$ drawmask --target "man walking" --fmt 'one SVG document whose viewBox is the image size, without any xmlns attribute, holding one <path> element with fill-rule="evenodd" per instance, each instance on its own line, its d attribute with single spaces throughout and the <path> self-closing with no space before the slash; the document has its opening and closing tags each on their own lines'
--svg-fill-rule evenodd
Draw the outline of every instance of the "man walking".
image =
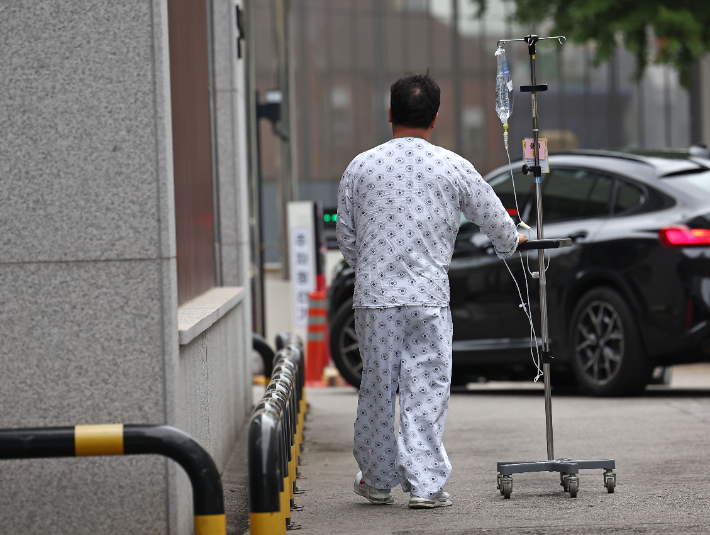
<svg viewBox="0 0 710 535">
<path fill-rule="evenodd" d="M 355 483 L 355 492 L 376 504 L 392 503 L 391 489 L 401 484 L 403 492 L 410 492 L 409 508 L 427 508 L 451 505 L 450 493 L 442 491 L 452 469 L 442 441 L 450 393 L 452 337 L 452 322 L 449 307 L 448 271 L 461 214 L 478 225 L 492 242 L 499 257 L 508 258 L 527 237 L 516 233 L 516 226 L 489 185 L 465 158 L 428 142 L 438 116 L 440 88 L 428 74 L 404 76 L 391 86 L 390 111 L 393 139 L 355 157 L 341 179 L 338 196 L 337 235 L 341 253 L 356 273 L 354 297 L 355 323 L 363 365 L 354 435 L 354 455 L 360 468 Z M 400 418 L 398 434 L 393 434 L 397 387 L 400 394 Z"/>
</svg>

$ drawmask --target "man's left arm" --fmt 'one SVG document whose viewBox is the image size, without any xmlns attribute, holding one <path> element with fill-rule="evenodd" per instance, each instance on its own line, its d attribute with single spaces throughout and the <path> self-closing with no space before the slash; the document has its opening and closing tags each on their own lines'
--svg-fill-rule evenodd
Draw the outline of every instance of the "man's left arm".
<svg viewBox="0 0 710 535">
<path fill-rule="evenodd" d="M 352 187 L 351 181 L 352 177 L 350 173 L 351 165 L 346 170 L 341 179 L 338 191 L 338 202 L 336 228 L 337 239 L 340 250 L 348 264 L 355 270 L 357 257 L 356 248 L 356 234 L 354 225 Z"/>
<path fill-rule="evenodd" d="M 466 218 L 476 223 L 492 242 L 496 253 L 499 258 L 507 258 L 513 255 L 519 244 L 520 237 L 515 224 L 491 186 L 487 183 L 469 162 L 464 160 L 461 172 L 462 196 L 460 207 Z"/>
</svg>

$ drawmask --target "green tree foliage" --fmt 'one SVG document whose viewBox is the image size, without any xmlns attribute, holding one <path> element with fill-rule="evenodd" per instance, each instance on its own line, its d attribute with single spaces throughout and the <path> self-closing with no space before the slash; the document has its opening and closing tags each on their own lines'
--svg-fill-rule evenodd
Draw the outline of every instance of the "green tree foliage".
<svg viewBox="0 0 710 535">
<path fill-rule="evenodd" d="M 637 59 L 637 77 L 641 76 L 649 61 L 674 65 L 680 74 L 681 83 L 688 89 L 691 84 L 691 72 L 694 61 L 710 51 L 710 0 L 513 0 L 516 8 L 512 19 L 522 24 L 533 24 L 548 20 L 553 22 L 552 35 L 561 34 L 576 42 L 582 43 L 592 40 L 596 43 L 596 61 L 600 62 L 609 59 L 618 43 L 622 43 Z M 488 0 L 472 0 L 479 8 L 479 16 L 485 12 Z"/>
</svg>

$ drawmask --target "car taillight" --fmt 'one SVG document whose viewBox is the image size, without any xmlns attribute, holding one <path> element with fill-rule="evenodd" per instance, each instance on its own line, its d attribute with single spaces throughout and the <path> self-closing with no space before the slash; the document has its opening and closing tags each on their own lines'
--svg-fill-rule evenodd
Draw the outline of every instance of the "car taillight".
<svg viewBox="0 0 710 535">
<path fill-rule="evenodd" d="M 691 229 L 686 226 L 671 226 L 659 229 L 659 238 L 662 244 L 669 248 L 688 247 L 692 247 L 697 246 L 706 247 L 710 246 L 710 230 L 706 229 Z"/>
</svg>

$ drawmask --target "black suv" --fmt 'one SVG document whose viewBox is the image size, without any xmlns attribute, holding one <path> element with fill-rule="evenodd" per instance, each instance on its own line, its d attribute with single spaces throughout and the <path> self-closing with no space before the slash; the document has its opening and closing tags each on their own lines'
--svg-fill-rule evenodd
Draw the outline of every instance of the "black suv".
<svg viewBox="0 0 710 535">
<path fill-rule="evenodd" d="M 543 177 L 543 210 L 546 238 L 572 238 L 573 247 L 550 251 L 547 275 L 551 348 L 554 358 L 552 378 L 556 385 L 575 383 L 593 395 L 622 395 L 637 392 L 650 382 L 653 367 L 710 360 L 710 159 L 672 154 L 649 156 L 597 151 L 581 151 L 550 156 L 551 172 Z M 528 379 L 534 377 L 530 330 L 516 286 L 504 262 L 496 257 L 490 242 L 474 223 L 462 220 L 449 272 L 453 325 L 453 385 L 480 379 Z M 352 302 L 354 272 L 344 261 L 339 267 L 329 292 L 330 349 L 334 361 L 345 380 L 358 387 L 362 368 L 353 321 Z M 522 162 L 512 165 L 520 212 L 516 208 L 509 165 L 485 176 L 514 218 L 520 217 L 534 228 L 536 213 L 532 175 L 521 174 Z M 525 271 L 537 269 L 537 251 L 519 254 L 506 261 L 525 297 Z M 527 273 L 532 313 L 539 342 L 539 281 Z"/>
</svg>

